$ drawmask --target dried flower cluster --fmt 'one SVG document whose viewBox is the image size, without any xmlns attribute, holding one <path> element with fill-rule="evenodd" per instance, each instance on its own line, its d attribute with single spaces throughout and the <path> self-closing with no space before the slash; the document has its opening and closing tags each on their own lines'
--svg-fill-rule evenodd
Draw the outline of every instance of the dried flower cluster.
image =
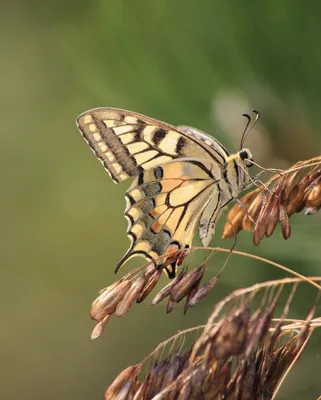
<svg viewBox="0 0 321 400">
<path fill-rule="evenodd" d="M 321 156 L 313 159 L 297 163 L 287 171 L 280 172 L 267 182 L 264 190 L 256 189 L 248 193 L 239 200 L 244 204 L 244 208 L 238 204 L 234 205 L 230 210 L 227 217 L 228 221 L 224 227 L 222 238 L 230 238 L 234 236 L 243 229 L 247 231 L 253 231 L 253 241 L 255 245 L 258 245 L 264 236 L 268 237 L 272 235 L 278 223 L 280 223 L 284 239 L 288 239 L 291 234 L 291 228 L 289 222 L 289 218 L 295 213 L 301 212 L 305 208 L 307 214 L 311 215 L 316 213 L 321 207 L 321 172 L 320 168 Z"/>
<path fill-rule="evenodd" d="M 184 307 L 184 313 L 186 313 L 187 309 L 194 306 L 204 299 L 213 288 L 219 278 L 220 274 L 218 274 L 209 280 L 209 281 L 200 288 L 200 283 L 206 269 L 205 263 L 199 267 L 188 272 L 187 271 L 186 267 L 182 269 L 178 276 L 158 293 L 152 302 L 152 305 L 156 305 L 164 299 L 168 298 L 167 308 L 166 309 L 168 313 L 172 311 L 177 304 L 186 297 Z"/>
<path fill-rule="evenodd" d="M 173 399 L 271 399 L 281 379 L 298 357 L 310 337 L 315 321 L 320 325 L 320 320 L 313 320 L 314 307 L 306 319 L 299 324 L 285 325 L 285 319 L 297 286 L 294 284 L 290 295 L 284 307 L 281 317 L 277 321 L 272 320 L 276 305 L 280 305 L 279 297 L 285 280 L 270 282 L 270 286 L 277 288 L 277 293 L 266 296 L 260 307 L 252 311 L 254 294 L 258 291 L 256 287 L 236 291 L 216 306 L 201 335 L 189 348 L 171 351 L 165 359 L 157 359 L 142 377 L 142 371 L 154 356 L 164 351 L 164 347 L 169 344 L 170 340 L 163 343 L 141 363 L 130 367 L 121 372 L 105 393 L 105 400 L 118 399 L 138 399 L 142 400 Z M 223 308 L 229 303 L 230 311 L 225 313 L 219 318 Z M 180 332 L 173 339 L 188 333 Z M 293 283 L 295 279 L 287 281 Z"/>
<path fill-rule="evenodd" d="M 119 280 L 115 282 L 110 286 L 103 289 L 99 292 L 99 295 L 93 303 L 91 311 L 91 318 L 98 322 L 92 333 L 91 338 L 95 339 L 101 335 L 105 327 L 113 314 L 120 317 L 126 314 L 132 306 L 134 302 L 142 302 L 156 285 L 163 270 L 154 268 L 151 264 L 144 267 L 133 271 L 123 277 Z"/>
<path fill-rule="evenodd" d="M 156 269 L 152 264 L 147 264 L 146 266 L 133 271 L 114 283 L 110 286 L 100 291 L 97 299 L 93 302 L 91 312 L 91 318 L 98 322 L 92 333 L 91 338 L 95 339 L 101 335 L 105 327 L 113 314 L 119 317 L 124 316 L 135 302 L 140 303 L 146 298 L 156 285 L 162 274 L 162 269 Z M 178 303 L 185 298 L 184 313 L 190 307 L 194 306 L 204 298 L 214 287 L 220 275 L 216 275 L 200 288 L 200 283 L 206 269 L 205 262 L 201 266 L 188 272 L 186 267 L 182 269 L 178 276 L 160 291 L 152 301 L 152 305 L 156 305 L 168 297 L 167 312 L 171 312 Z"/>
</svg>

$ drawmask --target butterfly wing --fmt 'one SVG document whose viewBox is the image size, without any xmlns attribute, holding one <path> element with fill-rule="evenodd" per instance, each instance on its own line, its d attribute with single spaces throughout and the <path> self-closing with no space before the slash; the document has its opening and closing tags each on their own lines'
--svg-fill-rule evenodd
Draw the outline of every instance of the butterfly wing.
<svg viewBox="0 0 321 400">
<path fill-rule="evenodd" d="M 131 241 L 131 245 L 128 251 L 118 265 L 117 269 L 130 258 L 137 255 L 142 256 L 158 265 L 165 265 L 169 277 L 175 276 L 177 258 L 185 248 L 190 247 L 197 223 L 204 208 L 218 186 L 211 172 L 212 164 L 203 160 L 186 158 L 188 159 L 175 160 L 140 174 L 135 180 L 125 195 L 127 204 L 125 215 L 129 222 L 127 234 Z"/>
<path fill-rule="evenodd" d="M 112 178 L 115 183 L 119 182 L 174 159 L 187 157 L 214 160 L 220 165 L 223 159 L 222 155 L 206 144 L 203 140 L 192 135 L 188 132 L 137 113 L 113 108 L 100 108 L 85 112 L 77 118 L 77 125 L 83 136 Z"/>
</svg>

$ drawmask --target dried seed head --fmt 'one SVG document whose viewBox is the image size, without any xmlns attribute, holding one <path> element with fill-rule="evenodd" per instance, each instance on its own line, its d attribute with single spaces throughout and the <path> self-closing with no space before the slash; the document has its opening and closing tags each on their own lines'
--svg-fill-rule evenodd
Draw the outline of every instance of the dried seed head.
<svg viewBox="0 0 321 400">
<path fill-rule="evenodd" d="M 201 265 L 201 266 L 187 273 L 174 285 L 173 286 L 170 293 L 170 299 L 178 303 L 179 302 L 197 285 L 198 285 L 204 274 L 205 269 L 205 265 Z"/>
<path fill-rule="evenodd" d="M 272 202 L 270 213 L 268 217 L 267 215 L 267 223 L 265 233 L 266 237 L 270 237 L 274 231 L 278 222 L 279 212 L 279 196 L 275 193 L 273 197 L 273 204 Z"/>
<path fill-rule="evenodd" d="M 287 239 L 291 236 L 291 229 L 289 221 L 290 216 L 301 211 L 306 207 L 306 214 L 312 215 L 318 211 L 321 207 L 321 171 L 310 164 L 321 163 L 321 156 L 313 159 L 298 163 L 290 169 L 272 177 L 265 186 L 270 188 L 264 191 L 256 189 L 246 194 L 240 201 L 244 203 L 248 210 L 247 214 L 239 204 L 235 204 L 230 210 L 227 219 L 230 221 L 225 224 L 222 237 L 227 238 L 233 237 L 242 229 L 249 231 L 253 230 L 253 219 L 255 222 L 253 240 L 254 244 L 258 245 L 264 236 L 270 237 L 274 231 L 277 224 L 281 224 L 282 233 L 284 238 Z"/>
<path fill-rule="evenodd" d="M 205 270 L 205 264 L 202 264 L 201 266 L 187 273 L 185 267 L 177 277 L 158 293 L 152 302 L 152 306 L 153 305 L 157 304 L 165 298 L 169 296 L 167 307 L 167 313 L 171 312 L 182 299 L 186 297 L 186 301 L 184 307 L 184 313 L 186 313 L 188 307 L 191 299 L 193 298 L 197 291 L 201 280 L 204 274 Z"/>
<path fill-rule="evenodd" d="M 149 294 L 151 292 L 158 282 L 162 274 L 162 269 L 155 269 L 155 267 L 153 272 L 147 275 L 145 273 L 145 276 L 147 280 L 145 284 L 137 298 L 136 302 L 139 303 L 143 301 Z"/>
<path fill-rule="evenodd" d="M 297 192 L 298 188 L 297 178 L 300 172 L 300 170 L 296 170 L 291 174 L 285 175 L 284 177 L 280 178 L 277 184 L 277 187 L 283 185 L 281 186 L 285 185 L 284 186 L 283 198 L 285 202 L 290 203 L 291 201 L 292 196 Z"/>
<path fill-rule="evenodd" d="M 253 235 L 253 239 L 254 245 L 258 245 L 263 237 L 264 237 L 267 224 L 266 213 L 267 208 L 267 204 L 263 203 L 259 214 L 257 218 L 257 223 L 256 223 Z"/>
<path fill-rule="evenodd" d="M 143 382 L 139 381 L 138 372 L 130 369 L 123 371 L 106 392 L 109 396 L 104 398 L 120 398 L 146 400 L 153 398 L 173 400 L 178 399 L 221 399 L 225 398 L 254 399 L 271 398 L 274 394 L 279 381 L 290 366 L 308 340 L 315 308 L 311 310 L 304 324 L 301 323 L 300 332 L 295 334 L 289 330 L 282 330 L 291 300 L 295 292 L 296 282 L 283 309 L 280 321 L 276 325 L 275 331 L 270 332 L 273 326 L 272 317 L 280 298 L 283 280 L 271 287 L 279 288 L 277 292 L 271 291 L 269 296 L 264 296 L 261 304 L 251 316 L 249 308 L 256 292 L 260 290 L 255 284 L 252 290 L 239 290 L 234 292 L 236 296 L 230 296 L 216 306 L 206 326 L 198 339 L 185 351 L 181 355 L 173 350 L 177 334 L 173 339 L 172 345 L 168 341 L 164 342 L 172 348 L 164 360 L 157 360 L 155 364 L 151 363 L 151 359 L 147 356 L 144 368 L 147 368 Z M 153 354 L 164 354 L 164 344 L 157 347 Z M 225 306 L 229 307 L 229 314 L 222 313 Z M 139 364 L 140 370 L 144 364 Z"/>
<path fill-rule="evenodd" d="M 165 388 L 172 384 L 175 380 L 179 374 L 183 366 L 182 360 L 186 361 L 178 354 L 177 354 L 170 360 L 169 361 L 167 367 L 164 372 L 163 382 L 161 388 Z"/>
<path fill-rule="evenodd" d="M 119 395 L 121 394 L 122 390 L 123 389 L 127 390 L 128 388 L 128 383 L 132 384 L 135 380 L 141 368 L 141 364 L 136 364 L 138 365 L 128 367 L 120 373 L 106 391 L 104 396 L 104 400 L 110 400 L 119 399 Z"/>
<path fill-rule="evenodd" d="M 175 307 L 177 306 L 178 302 L 174 301 L 170 299 L 169 298 L 166 308 L 166 312 L 168 313 L 172 312 Z"/>
<path fill-rule="evenodd" d="M 151 377 L 151 373 L 148 373 L 145 378 L 139 389 L 135 395 L 134 400 L 146 399 L 150 399 L 152 395 L 152 394 L 155 390 L 155 387 L 154 389 L 152 379 Z"/>
<path fill-rule="evenodd" d="M 233 237 L 242 229 L 242 225 L 244 217 L 244 210 L 242 206 L 238 204 L 234 204 L 236 205 L 230 210 L 227 217 L 228 221 L 226 224 L 226 228 L 224 229 L 223 236 L 224 239 Z M 247 209 L 257 195 L 257 191 L 253 191 L 248 193 L 240 199 Z"/>
<path fill-rule="evenodd" d="M 93 340 L 98 338 L 103 332 L 105 328 L 105 327 L 109 321 L 111 317 L 111 315 L 108 315 L 104 317 L 103 320 L 98 323 L 93 330 L 91 335 L 91 339 Z"/>
<path fill-rule="evenodd" d="M 127 291 L 126 293 L 117 305 L 116 310 L 115 312 L 118 317 L 120 317 L 126 314 L 129 310 L 132 305 L 137 299 L 141 292 L 146 282 L 147 278 L 143 275 L 139 275 L 131 282 L 131 286 L 130 287 Z"/>
<path fill-rule="evenodd" d="M 194 297 L 198 290 L 199 289 L 200 281 L 194 285 L 188 293 L 186 297 L 186 299 L 184 305 L 184 315 L 185 315 L 187 311 L 190 306 L 190 302 L 193 297 Z"/>
<path fill-rule="evenodd" d="M 308 195 L 306 199 L 306 203 L 305 204 L 307 208 L 306 213 L 308 215 L 312 215 L 316 213 L 321 207 L 321 185 L 320 183 L 313 187 L 313 188 Z"/>
<path fill-rule="evenodd" d="M 241 354 L 245 346 L 247 337 L 247 327 L 249 320 L 250 316 L 249 309 L 244 309 L 246 310 L 235 311 L 225 318 L 224 319 L 222 324 L 215 336 L 211 350 L 217 359 L 231 356 Z"/>
<path fill-rule="evenodd" d="M 186 269 L 184 268 L 183 268 L 177 277 L 174 279 L 167 285 L 156 295 L 151 304 L 151 305 L 155 305 L 157 304 L 170 295 L 172 288 L 172 287 L 180 281 L 186 273 Z"/>
<path fill-rule="evenodd" d="M 259 205 L 260 205 L 264 203 L 264 198 L 261 193 L 260 193 L 256 190 L 253 192 L 257 195 L 249 205 L 247 214 L 244 213 L 244 209 L 243 211 L 244 219 L 243 217 L 242 228 L 246 231 L 252 231 L 254 225 L 252 221 L 256 221 L 259 215 L 260 211 Z"/>
<path fill-rule="evenodd" d="M 127 291 L 131 285 L 131 282 L 127 281 L 123 281 L 118 283 L 117 285 L 111 285 L 114 287 L 110 290 L 108 289 L 102 292 L 98 298 L 93 302 L 91 312 L 91 318 L 98 321 L 102 320 L 106 315 L 112 314 L 115 310 L 118 304 L 124 296 Z"/>
<path fill-rule="evenodd" d="M 112 314 L 116 313 L 117 316 L 122 316 L 126 314 L 135 301 L 138 303 L 143 301 L 153 289 L 162 274 L 162 269 L 156 269 L 155 266 L 149 263 L 142 267 L 133 270 L 111 285 L 101 290 L 92 305 L 91 314 L 91 318 L 99 322 L 98 323 L 92 333 L 92 339 L 99 337 L 103 331 Z"/>
<path fill-rule="evenodd" d="M 285 206 L 282 204 L 280 204 L 279 209 L 279 218 L 281 226 L 283 236 L 286 241 L 290 236 L 291 234 L 291 227 L 290 227 L 288 214 L 287 214 Z"/>
<path fill-rule="evenodd" d="M 166 373 L 168 366 L 169 362 L 167 358 L 166 360 L 159 361 L 153 369 L 150 374 L 150 380 L 149 385 L 154 388 L 156 387 L 161 388 L 163 384 L 164 376 Z M 154 394 L 154 391 L 151 391 L 151 398 Z"/>
<path fill-rule="evenodd" d="M 199 303 L 203 298 L 205 298 L 214 287 L 220 276 L 220 273 L 212 278 L 203 286 L 197 290 L 195 294 L 186 300 L 188 300 L 188 307 L 192 307 Z"/>
</svg>

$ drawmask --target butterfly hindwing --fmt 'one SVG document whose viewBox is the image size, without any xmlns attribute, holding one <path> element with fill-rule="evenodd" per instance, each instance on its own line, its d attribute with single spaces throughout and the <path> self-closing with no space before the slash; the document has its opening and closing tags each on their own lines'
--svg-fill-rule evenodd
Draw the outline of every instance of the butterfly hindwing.
<svg viewBox="0 0 321 400">
<path fill-rule="evenodd" d="M 211 160 L 215 156 L 220 164 L 224 158 L 201 139 L 184 131 L 167 124 L 139 114 L 124 110 L 108 108 L 101 108 L 88 111 L 80 115 L 77 120 L 78 126 L 84 137 L 111 177 L 117 183 L 126 179 L 131 176 L 135 176 L 145 171 L 177 158 L 192 157 Z"/>
<path fill-rule="evenodd" d="M 178 254 L 191 244 L 196 225 L 209 197 L 211 197 L 217 184 L 213 179 L 211 171 L 211 163 L 196 159 L 184 159 L 173 161 L 144 172 L 137 177 L 125 195 L 127 204 L 125 215 L 128 221 L 128 227 L 127 234 L 132 242 L 128 251 L 119 264 L 118 268 L 126 261 L 134 255 L 140 255 L 152 261 L 157 265 L 163 264 L 167 259 L 174 255 L 173 250 Z"/>
</svg>

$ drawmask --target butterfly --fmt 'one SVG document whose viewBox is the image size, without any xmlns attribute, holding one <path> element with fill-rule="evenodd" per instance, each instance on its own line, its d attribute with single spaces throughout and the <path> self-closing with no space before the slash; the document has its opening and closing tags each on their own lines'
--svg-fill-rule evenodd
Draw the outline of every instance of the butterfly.
<svg viewBox="0 0 321 400">
<path fill-rule="evenodd" d="M 187 126 L 174 126 L 134 112 L 113 108 L 97 108 L 81 114 L 77 119 L 77 125 L 84 138 L 116 184 L 130 177 L 135 178 L 125 195 L 126 201 L 125 217 L 128 221 L 127 235 L 131 241 L 130 247 L 117 266 L 115 273 L 128 260 L 134 256 L 141 256 L 152 262 L 158 267 L 164 268 L 169 278 L 175 277 L 177 268 L 182 262 L 191 244 L 197 225 L 202 244 L 207 247 L 215 233 L 215 224 L 223 210 L 231 200 L 237 199 L 239 193 L 249 181 L 247 168 L 251 166 L 252 156 L 249 150 L 244 148 L 231 156 L 226 148 L 214 138 L 195 128 Z"/>
</svg>

